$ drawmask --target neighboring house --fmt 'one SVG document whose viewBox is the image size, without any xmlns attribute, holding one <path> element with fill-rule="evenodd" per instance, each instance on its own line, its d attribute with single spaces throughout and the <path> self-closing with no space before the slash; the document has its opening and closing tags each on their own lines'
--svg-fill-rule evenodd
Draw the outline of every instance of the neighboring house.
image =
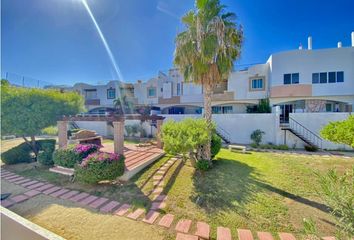
<svg viewBox="0 0 354 240">
<path fill-rule="evenodd" d="M 352 33 L 352 47 L 343 47 L 339 42 L 337 48 L 321 49 L 312 50 L 312 38 L 308 39 L 308 49 L 299 49 L 272 54 L 266 63 L 254 65 L 243 70 L 233 71 L 229 77 L 215 87 L 212 101 L 213 113 L 246 113 L 248 107 L 256 106 L 260 99 L 269 98 L 271 106 L 279 106 L 281 110 L 281 119 L 287 121 L 289 113 L 308 112 L 353 112 L 354 96 L 354 33 Z M 201 114 L 203 105 L 203 90 L 201 86 L 185 81 L 178 69 L 170 69 L 167 73 L 159 72 L 158 76 L 146 81 L 139 80 L 133 84 L 128 84 L 117 81 L 111 81 L 105 85 L 90 85 L 82 83 L 75 84 L 73 88 L 85 97 L 87 109 L 93 109 L 99 107 L 113 107 L 114 99 L 126 95 L 130 101 L 137 105 L 145 105 L 161 109 L 161 114 Z"/>
</svg>

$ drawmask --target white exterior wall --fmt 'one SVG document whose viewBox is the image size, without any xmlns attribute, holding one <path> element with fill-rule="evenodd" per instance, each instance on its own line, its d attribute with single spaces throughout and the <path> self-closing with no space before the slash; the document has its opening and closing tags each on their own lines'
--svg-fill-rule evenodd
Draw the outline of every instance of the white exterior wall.
<svg viewBox="0 0 354 240">
<path fill-rule="evenodd" d="M 104 121 L 76 121 L 75 123 L 78 125 L 80 129 L 84 129 L 96 131 L 97 134 L 103 136 L 111 136 L 112 134 L 106 122 Z"/>
<path fill-rule="evenodd" d="M 271 66 L 271 86 L 284 86 L 283 81 L 283 75 L 287 73 L 299 73 L 299 84 L 312 84 L 312 98 L 313 97 L 323 96 L 354 95 L 354 48 L 342 47 L 344 48 L 337 48 L 314 50 L 297 50 L 273 54 L 270 62 Z M 333 71 L 344 71 L 344 83 L 339 83 L 313 84 L 312 83 L 312 73 L 326 72 L 330 72 Z"/>
</svg>

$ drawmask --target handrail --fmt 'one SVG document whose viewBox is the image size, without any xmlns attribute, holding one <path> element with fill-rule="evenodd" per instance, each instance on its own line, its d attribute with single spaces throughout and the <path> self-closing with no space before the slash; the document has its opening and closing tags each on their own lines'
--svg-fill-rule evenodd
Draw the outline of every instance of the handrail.
<svg viewBox="0 0 354 240">
<path fill-rule="evenodd" d="M 313 143 L 322 149 L 322 143 L 323 139 L 319 136 L 307 128 L 297 121 L 291 117 L 289 115 L 289 127 L 296 131 L 300 133 L 307 139 L 311 142 L 312 141 L 316 142 L 317 143 Z M 299 129 L 301 130 L 298 130 Z M 307 131 L 304 131 L 305 130 Z"/>
<path fill-rule="evenodd" d="M 224 129 L 219 126 L 217 126 L 216 129 L 216 131 L 220 133 L 222 135 L 226 135 L 223 137 L 227 138 L 228 141 L 232 140 L 231 139 L 231 137 L 229 133 Z"/>
</svg>

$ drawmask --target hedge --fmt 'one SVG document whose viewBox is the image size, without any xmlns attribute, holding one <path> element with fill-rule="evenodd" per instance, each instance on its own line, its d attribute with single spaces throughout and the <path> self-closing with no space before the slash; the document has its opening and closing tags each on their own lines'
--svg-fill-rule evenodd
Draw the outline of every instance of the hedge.
<svg viewBox="0 0 354 240">
<path fill-rule="evenodd" d="M 72 168 L 76 165 L 74 164 L 80 163 L 82 159 L 80 155 L 81 154 L 76 153 L 73 149 L 59 149 L 53 152 L 53 161 L 55 165 L 58 165 L 63 167 Z"/>
</svg>

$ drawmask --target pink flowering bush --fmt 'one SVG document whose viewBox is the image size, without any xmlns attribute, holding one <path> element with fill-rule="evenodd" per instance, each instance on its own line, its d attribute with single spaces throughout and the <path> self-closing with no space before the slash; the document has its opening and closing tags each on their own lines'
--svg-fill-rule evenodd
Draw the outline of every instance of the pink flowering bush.
<svg viewBox="0 0 354 240">
<path fill-rule="evenodd" d="M 85 158 L 92 153 L 93 153 L 99 150 L 102 146 L 101 146 L 94 144 L 77 144 L 74 148 L 73 150 L 81 156 L 81 158 Z"/>
<path fill-rule="evenodd" d="M 124 156 L 113 153 L 102 152 L 98 151 L 90 154 L 85 158 L 83 160 L 80 164 L 76 166 L 75 171 L 76 178 L 80 181 L 88 183 L 97 183 L 104 180 L 113 180 L 120 176 L 124 173 Z"/>
</svg>

